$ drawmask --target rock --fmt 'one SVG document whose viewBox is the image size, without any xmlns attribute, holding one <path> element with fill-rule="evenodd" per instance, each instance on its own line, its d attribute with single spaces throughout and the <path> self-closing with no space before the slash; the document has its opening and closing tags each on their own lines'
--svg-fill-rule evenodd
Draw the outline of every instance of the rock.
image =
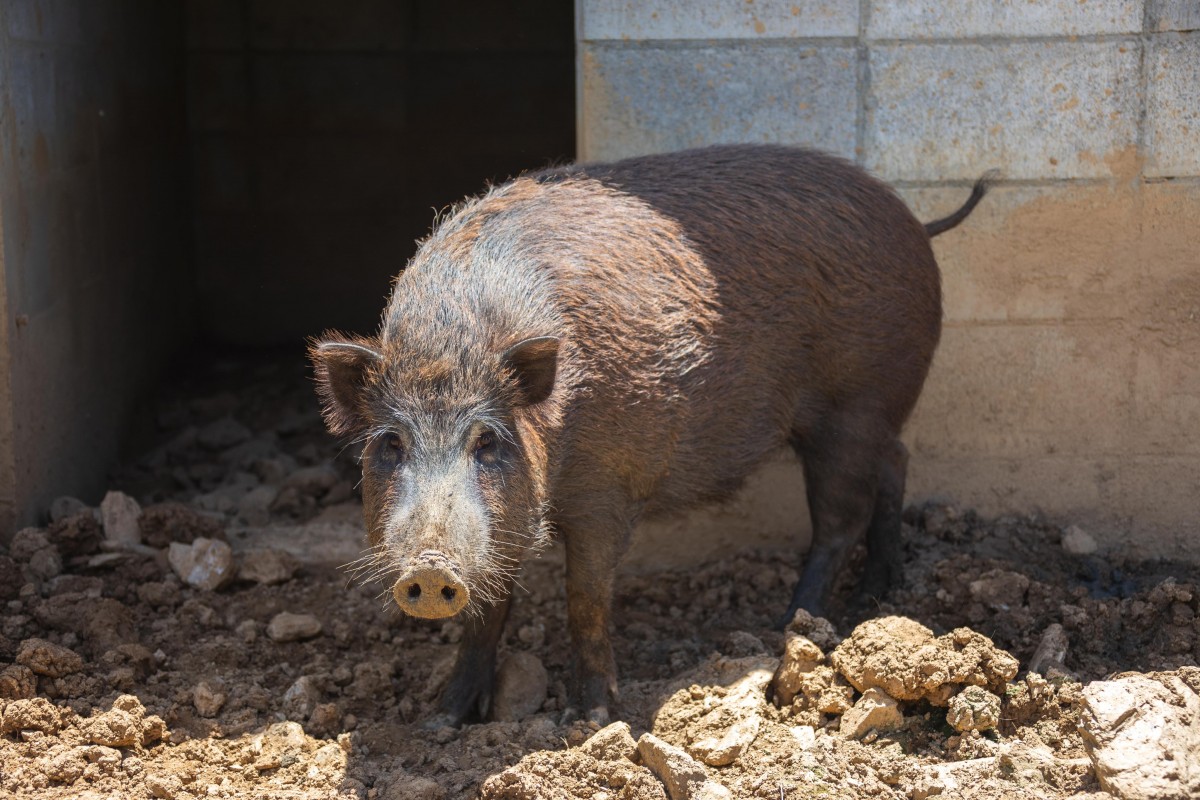
<svg viewBox="0 0 1200 800">
<path fill-rule="evenodd" d="M 237 505 L 238 515 L 248 526 L 261 527 L 267 525 L 270 520 L 270 510 L 280 490 L 270 485 L 259 485 L 241 497 Z"/>
<path fill-rule="evenodd" d="M 27 667 L 34 673 L 53 678 L 57 678 L 80 671 L 84 663 L 83 658 L 77 653 L 70 649 L 42 639 L 33 638 L 22 641 L 16 657 L 16 663 Z"/>
<path fill-rule="evenodd" d="M 579 749 L 583 752 L 601 761 L 608 761 L 633 760 L 639 746 L 632 737 L 630 727 L 627 722 L 614 722 L 600 729 L 582 744 Z"/>
<path fill-rule="evenodd" d="M 168 551 L 168 561 L 175 573 L 187 584 L 204 590 L 215 591 L 230 582 L 235 575 L 232 551 L 227 543 L 221 541 L 199 537 L 190 545 L 172 541 Z"/>
<path fill-rule="evenodd" d="M 137 596 L 142 603 L 157 608 L 167 607 L 172 608 L 182 602 L 182 592 L 179 584 L 172 579 L 168 581 L 142 583 L 137 588 Z"/>
<path fill-rule="evenodd" d="M 277 642 L 291 642 L 315 637 L 322 632 L 322 624 L 316 617 L 310 614 L 295 614 L 288 612 L 281 612 L 273 617 L 267 627 L 267 636 Z"/>
<path fill-rule="evenodd" d="M 44 759 L 39 759 L 39 764 L 46 777 L 53 781 L 65 783 L 71 783 L 81 776 L 87 765 L 87 760 L 80 748 L 67 745 L 56 745 L 49 751 Z"/>
<path fill-rule="evenodd" d="M 286 582 L 292 578 L 300 565 L 298 560 L 288 553 L 271 549 L 250 550 L 244 554 L 238 573 L 239 579 L 250 581 L 265 585 L 272 585 Z"/>
<path fill-rule="evenodd" d="M 24 580 L 21 567 L 10 557 L 6 555 L 0 555 L 0 601 L 15 600 L 19 595 L 21 586 L 24 584 Z"/>
<path fill-rule="evenodd" d="M 197 442 L 206 449 L 212 451 L 224 450 L 252 438 L 251 431 L 232 417 L 225 416 L 201 428 L 197 433 Z"/>
<path fill-rule="evenodd" d="M 785 650 L 779 666 L 771 680 L 776 703 L 781 706 L 789 705 L 795 696 L 803 688 L 806 676 L 825 661 L 825 656 L 817 645 L 806 637 L 788 633 L 785 645 Z"/>
<path fill-rule="evenodd" d="M 995 728 L 999 722 L 1001 701 L 999 697 L 978 686 L 968 686 L 949 700 L 947 723 L 960 732 L 971 730 L 982 731 Z"/>
<path fill-rule="evenodd" d="M 16 562 L 27 563 L 32 559 L 36 553 L 47 548 L 51 547 L 51 543 L 45 532 L 38 528 L 28 527 L 20 530 L 15 533 L 9 545 L 9 553 Z"/>
<path fill-rule="evenodd" d="M 131 695 L 122 695 L 115 700 L 111 710 L 98 715 L 84 721 L 81 726 L 84 736 L 94 744 L 112 747 L 130 747 L 143 743 L 143 722 L 145 715 L 145 709 L 137 698 Z"/>
<path fill-rule="evenodd" d="M 644 733 L 638 741 L 638 751 L 644 764 L 664 785 L 670 800 L 687 800 L 695 795 L 708 779 L 705 769 L 684 751 L 649 733 Z"/>
<path fill-rule="evenodd" d="M 786 632 L 806 637 L 824 651 L 828 651 L 836 647 L 842 640 L 831 622 L 821 617 L 813 617 L 807 610 L 798 609 L 786 628 Z"/>
<path fill-rule="evenodd" d="M 812 726 L 804 725 L 791 727 L 789 730 L 796 741 L 799 749 L 804 750 L 812 749 L 816 743 L 816 734 L 815 730 Z"/>
<path fill-rule="evenodd" d="M 37 680 L 35 674 L 29 667 L 18 664 L 12 664 L 0 671 L 0 699 L 9 700 L 29 699 L 35 696 L 37 687 Z"/>
<path fill-rule="evenodd" d="M 283 697 L 282 704 L 282 711 L 288 719 L 302 722 L 308 719 L 321 700 L 321 694 L 313 679 L 308 676 L 301 676 L 288 688 Z"/>
<path fill-rule="evenodd" d="M 1080 527 L 1072 525 L 1062 532 L 1061 545 L 1064 551 L 1072 555 L 1089 555 L 1095 553 L 1098 548 L 1096 540 Z"/>
<path fill-rule="evenodd" d="M 198 714 L 203 717 L 210 718 L 217 716 L 227 699 L 227 694 L 222 684 L 218 682 L 214 684 L 207 681 L 202 681 L 193 688 L 193 704 Z"/>
<path fill-rule="evenodd" d="M 142 533 L 140 527 L 141 507 L 133 498 L 119 491 L 109 491 L 101 502 L 100 509 L 102 523 L 106 542 L 117 547 L 140 544 L 142 540 Z"/>
<path fill-rule="evenodd" d="M 757 715 L 749 715 L 740 719 L 727 729 L 721 737 L 709 737 L 693 743 L 688 749 L 690 753 L 698 757 L 706 764 L 713 766 L 726 766 L 733 763 L 753 742 L 757 738 L 761 722 Z"/>
<path fill-rule="evenodd" d="M 302 494 L 314 497 L 323 495 L 340 481 L 338 473 L 331 463 L 324 463 L 313 466 L 302 468 L 294 471 L 284 480 L 283 487 L 297 490 Z"/>
<path fill-rule="evenodd" d="M 530 652 L 518 651 L 508 655 L 497 670 L 496 684 L 493 697 L 493 717 L 498 721 L 518 721 L 540 710 L 548 689 L 548 675 L 540 660 Z"/>
<path fill-rule="evenodd" d="M 1050 668 L 1056 668 L 1062 671 L 1069 645 L 1069 639 L 1062 625 L 1057 623 L 1051 623 L 1045 630 L 1042 635 L 1037 648 L 1029 663 L 1028 671 L 1046 675 Z"/>
<path fill-rule="evenodd" d="M 856 739 L 860 738 L 872 729 L 881 732 L 895 729 L 903 725 L 903 716 L 899 710 L 898 701 L 879 689 L 873 687 L 866 690 L 854 705 L 842 715 L 839 731 L 844 737 Z"/>
<path fill-rule="evenodd" d="M 1200 695 L 1175 673 L 1141 674 L 1129 673 L 1111 680 L 1092 682 L 1083 689 L 1082 710 L 1078 726 L 1101 788 L 1125 800 L 1179 800 L 1200 796 Z"/>
<path fill-rule="evenodd" d="M 995 610 L 1004 610 L 1022 605 L 1030 582 L 1027 577 L 1019 573 L 997 569 L 982 573 L 978 579 L 971 581 L 968 587 L 972 598 Z"/>
<path fill-rule="evenodd" d="M 174 800 L 183 790 L 182 781 L 176 776 L 169 773 L 158 774 L 150 772 L 144 779 L 146 789 L 150 792 L 151 796 L 163 800 Z"/>
<path fill-rule="evenodd" d="M 59 575 L 63 567 L 62 559 L 57 549 L 52 545 L 36 552 L 29 560 L 27 567 L 28 573 L 35 579 L 44 582 Z"/>
<path fill-rule="evenodd" d="M 3 715 L 0 719 L 0 733 L 12 733 L 25 730 L 38 730 L 48 734 L 57 733 L 62 727 L 62 716 L 58 708 L 44 698 L 37 697 L 29 699 L 15 700 L 3 706 Z"/>
<path fill-rule="evenodd" d="M 1002 694 L 1007 681 L 1015 676 L 1019 665 L 1015 658 L 994 646 L 990 639 L 968 628 L 959 628 L 941 637 L 934 637 L 930 630 L 916 621 L 902 617 L 885 617 L 864 622 L 830 654 L 831 664 L 860 692 L 876 687 L 897 700 L 927 700 L 935 705 L 944 706 L 960 687 L 966 685 L 986 686 L 996 694 Z"/>
<path fill-rule="evenodd" d="M 51 502 L 49 509 L 49 515 L 52 523 L 58 523 L 70 516 L 89 510 L 89 507 L 84 503 L 76 498 L 69 496 L 60 496 Z"/>
<path fill-rule="evenodd" d="M 729 789 L 713 780 L 707 780 L 690 796 L 691 800 L 728 800 L 733 797 Z"/>
<path fill-rule="evenodd" d="M 313 736 L 330 736 L 338 731 L 340 719 L 340 711 L 336 703 L 318 703 L 313 709 L 308 719 L 306 727 Z"/>
</svg>

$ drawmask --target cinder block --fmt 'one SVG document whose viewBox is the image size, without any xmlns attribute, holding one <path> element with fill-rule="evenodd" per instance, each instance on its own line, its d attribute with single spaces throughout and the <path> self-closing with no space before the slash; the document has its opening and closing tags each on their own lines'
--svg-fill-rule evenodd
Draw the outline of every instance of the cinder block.
<svg viewBox="0 0 1200 800">
<path fill-rule="evenodd" d="M 1112 505 L 1121 510 L 1129 521 L 1116 543 L 1138 555 L 1195 560 L 1196 546 L 1200 538 L 1200 517 L 1196 513 L 1196 487 L 1200 485 L 1200 458 L 1194 455 L 1171 457 L 1130 454 L 1120 464 L 1117 480 L 1117 496 Z"/>
<path fill-rule="evenodd" d="M 1139 336 L 1134 383 L 1134 398 L 1130 453 L 1200 456 L 1200 339 L 1162 337 L 1156 332 Z M 1200 296 L 1200 276 L 1191 281 L 1191 295 L 1184 303 L 1196 303 Z M 1193 304 L 1192 314 L 1200 312 Z"/>
<path fill-rule="evenodd" d="M 654 40 L 852 37 L 858 33 L 859 0 L 761 0 L 751 3 L 744 0 L 710 0 L 698 3 L 687 0 L 582 0 L 577 3 L 578 13 L 582 15 L 583 40 Z"/>
<path fill-rule="evenodd" d="M 250 74 L 246 56 L 238 53 L 208 52 L 192 52 L 187 55 L 187 89 L 188 123 L 190 129 L 202 131 L 243 130 L 249 127 L 250 110 L 249 103 Z"/>
<path fill-rule="evenodd" d="M 82 20 L 83 4 L 70 0 L 24 0 L 20 2 L 7 2 L 5 11 L 8 33 L 13 40 L 63 45 L 80 43 L 83 35 Z"/>
<path fill-rule="evenodd" d="M 815 146 L 853 158 L 855 145 L 855 49 L 841 46 L 813 47 L 735 45 L 691 47 L 630 47 L 618 45 L 584 45 L 581 158 L 605 159 L 719 143 L 740 142 L 775 142 Z"/>
<path fill-rule="evenodd" d="M 1149 31 L 1192 31 L 1200 29 L 1200 4 L 1193 0 L 1148 0 Z"/>
<path fill-rule="evenodd" d="M 1147 307 L 1171 279 L 1194 271 L 1195 220 L 1200 220 L 1200 193 L 1170 186 L 1121 180 L 1105 185 L 1066 183 L 1042 187 L 1001 185 L 994 187 L 967 220 L 957 228 L 934 239 L 934 247 L 943 276 L 945 317 L 952 322 L 981 322 L 1122 319 L 1144 319 L 1148 325 L 1155 313 Z M 904 189 L 901 194 L 920 220 L 928 221 L 949 213 L 964 201 L 969 189 L 963 187 Z"/>
<path fill-rule="evenodd" d="M 367 54 L 330 52 L 312 53 L 273 52 L 254 55 L 255 123 L 268 129 L 337 130 L 360 133 L 402 129 L 405 121 L 406 94 L 409 88 L 405 57 L 389 53 Z"/>
<path fill-rule="evenodd" d="M 1144 0 L 1036 0 L 959 0 L 950 6 L 943 0 L 872 0 L 867 26 L 867 37 L 874 39 L 912 39 L 1079 35 L 1136 33 L 1141 32 Z"/>
<path fill-rule="evenodd" d="M 929 379 L 906 432 L 913 451 L 922 457 L 945 458 L 979 457 L 1006 458 L 1068 455 L 1093 458 L 1124 453 L 1130 426 L 1135 349 L 1128 325 L 1111 322 L 1082 322 L 1066 324 L 1027 325 L 1009 324 L 948 326 L 944 331 Z"/>
<path fill-rule="evenodd" d="M 873 46 L 870 51 L 871 80 L 867 108 L 865 158 L 869 167 L 890 180 L 972 179 L 991 166 L 1003 167 L 1008 179 L 1104 177 L 1111 175 L 1110 163 L 1135 148 L 1139 105 L 1138 66 L 1140 44 L 1135 40 L 1000 43 L 996 44 L 954 43 Z"/>
<path fill-rule="evenodd" d="M 1200 31 L 1184 34 L 1158 34 L 1151 37 L 1150 50 L 1147 62 L 1149 74 L 1145 138 L 1147 158 L 1146 175 L 1159 177 L 1200 176 Z"/>
<path fill-rule="evenodd" d="M 325 0 L 247 0 L 250 4 L 251 41 L 255 47 L 269 49 L 314 50 L 370 50 L 393 51 L 403 49 L 408 33 L 407 4 L 388 0 L 358 0 L 352 3 L 338 3 Z"/>
<path fill-rule="evenodd" d="M 187 0 L 185 21 L 186 41 L 188 49 L 241 49 L 245 44 L 244 8 L 247 0 Z"/>
</svg>

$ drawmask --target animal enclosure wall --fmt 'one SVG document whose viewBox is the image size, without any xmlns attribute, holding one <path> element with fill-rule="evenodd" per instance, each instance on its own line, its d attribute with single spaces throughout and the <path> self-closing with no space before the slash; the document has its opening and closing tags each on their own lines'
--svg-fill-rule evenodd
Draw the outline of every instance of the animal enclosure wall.
<svg viewBox="0 0 1200 800">
<path fill-rule="evenodd" d="M 945 292 L 945 331 L 925 393 L 907 429 L 910 502 L 939 497 L 992 514 L 1042 512 L 1088 525 L 1103 543 L 1131 545 L 1144 554 L 1200 556 L 1200 228 L 1200 12 L 1192 0 L 1045 0 L 1015 3 L 974 0 L 947 6 L 933 0 L 797 0 L 793 2 L 577 0 L 579 157 L 605 159 L 719 142 L 768 141 L 820 147 L 854 160 L 894 185 L 922 220 L 939 216 L 963 202 L 971 182 L 988 168 L 1001 168 L 1004 178 L 964 225 L 935 240 Z M 721 535 L 791 541 L 802 524 L 798 467 L 778 466 L 723 516 Z"/>
<path fill-rule="evenodd" d="M 72 494 L 95 506 L 136 424 L 154 426 L 152 416 L 138 410 L 169 373 L 195 372 L 197 348 L 283 345 L 282 357 L 302 364 L 305 338 L 333 326 L 368 333 L 375 328 L 392 280 L 428 230 L 436 210 L 520 171 L 572 159 L 574 150 L 572 5 L 569 0 L 538 0 L 515 7 L 478 0 L 444 3 L 426 0 L 7 0 L 0 4 L 0 536 L 43 520 L 52 498 Z"/>
</svg>

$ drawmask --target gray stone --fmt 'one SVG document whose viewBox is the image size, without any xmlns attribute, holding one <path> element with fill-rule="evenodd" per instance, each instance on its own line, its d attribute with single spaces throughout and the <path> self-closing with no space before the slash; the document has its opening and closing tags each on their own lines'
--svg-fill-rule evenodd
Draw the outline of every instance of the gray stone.
<svg viewBox="0 0 1200 800">
<path fill-rule="evenodd" d="M 241 497 L 237 505 L 238 515 L 248 526 L 261 527 L 267 525 L 270 520 L 270 509 L 278 494 L 278 489 L 270 485 L 262 485 L 253 489 Z"/>
<path fill-rule="evenodd" d="M 322 495 L 338 482 L 339 476 L 332 464 L 325 463 L 299 469 L 288 475 L 283 484 L 284 488 L 294 488 L 306 495 L 315 496 Z"/>
<path fill-rule="evenodd" d="M 281 612 L 273 617 L 267 627 L 267 635 L 273 640 L 279 642 L 291 642 L 315 637 L 322 632 L 322 624 L 316 617 L 310 614 L 295 614 L 288 612 Z"/>
<path fill-rule="evenodd" d="M 288 553 L 270 549 L 250 550 L 243 555 L 238 574 L 238 578 L 266 585 L 279 584 L 291 579 L 299 567 L 299 562 Z"/>
<path fill-rule="evenodd" d="M 818 147 L 850 157 L 854 155 L 856 108 L 856 52 L 851 46 L 731 45 L 679 48 L 656 46 L 633 48 L 610 45 L 583 45 L 582 62 L 583 109 L 581 157 L 599 160 L 727 142 L 777 142 Z"/>
<path fill-rule="evenodd" d="M 223 685 L 219 682 L 211 683 L 207 681 L 202 681 L 193 688 L 193 704 L 198 714 L 203 717 L 210 718 L 215 717 L 224 705 L 228 696 Z"/>
<path fill-rule="evenodd" d="M 508 655 L 498 668 L 493 701 L 493 717 L 499 721 L 518 721 L 538 711 L 545 700 L 548 687 L 548 675 L 540 660 L 531 653 L 519 651 Z"/>
<path fill-rule="evenodd" d="M 664 785 L 670 800 L 687 800 L 695 795 L 708 779 L 705 769 L 683 750 L 668 743 L 649 733 L 644 733 L 638 741 L 638 751 L 644 764 Z"/>
<path fill-rule="evenodd" d="M 903 722 L 903 717 L 898 708 L 898 702 L 880 689 L 872 687 L 866 690 L 854 705 L 842 715 L 839 731 L 844 737 L 859 739 L 871 730 L 882 732 L 898 728 Z"/>
<path fill-rule="evenodd" d="M 1088 533 L 1078 526 L 1072 525 L 1062 532 L 1061 545 L 1064 551 L 1073 555 L 1089 555 L 1096 552 L 1098 548 L 1096 540 Z"/>
<path fill-rule="evenodd" d="M 142 511 L 140 505 L 131 497 L 119 491 L 109 491 L 101 502 L 100 511 L 106 541 L 114 545 L 133 545 L 140 544 L 142 538 L 139 523 Z"/>
<path fill-rule="evenodd" d="M 735 0 L 731 2 L 692 2 L 688 0 L 584 0 L 578 4 L 582 19 L 583 40 L 654 40 L 788 38 L 825 37 L 853 37 L 858 32 L 859 0 L 759 0 L 753 4 Z"/>
<path fill-rule="evenodd" d="M 632 737 L 629 724 L 625 722 L 614 722 L 597 731 L 580 746 L 581 751 L 599 760 L 608 761 L 633 760 L 638 748 L 637 743 Z"/>
<path fill-rule="evenodd" d="M 69 496 L 60 496 L 51 502 L 49 509 L 49 514 L 51 521 L 56 523 L 68 517 L 90 509 L 87 505 L 76 498 Z"/>
<path fill-rule="evenodd" d="M 1110 177 L 1137 139 L 1139 46 L 1135 41 L 1017 42 L 1002 44 L 911 44 L 878 46 L 870 49 L 871 84 L 865 131 L 865 165 L 887 180 L 975 179 L 989 167 L 1002 166 L 1006 179 Z"/>
<path fill-rule="evenodd" d="M 1167 673 L 1154 676 L 1129 674 L 1113 680 L 1091 682 L 1083 690 L 1083 709 L 1077 724 L 1101 788 L 1125 800 L 1181 800 L 1200 796 L 1200 696 L 1176 674 Z"/>
<path fill-rule="evenodd" d="M 171 542 L 167 555 L 169 564 L 178 576 L 187 584 L 204 590 L 215 591 L 230 582 L 235 574 L 232 551 L 225 542 L 198 536 L 190 545 L 177 542 Z"/>
<path fill-rule="evenodd" d="M 1145 130 L 1145 143 L 1147 155 L 1146 175 L 1156 177 L 1200 176 L 1200 30 L 1184 34 L 1166 34 L 1152 37 L 1147 62 L 1150 77 L 1148 89 Z"/>
<path fill-rule="evenodd" d="M 868 38 L 907 39 L 1046 36 L 1139 33 L 1142 26 L 1142 0 L 1090 0 L 1084 4 L 1076 0 L 1040 0 L 1036 2 L 997 2 L 993 0 L 960 0 L 954 4 L 953 13 L 947 13 L 947 5 L 942 0 L 907 0 L 901 3 L 890 0 L 871 0 L 867 31 Z"/>
<path fill-rule="evenodd" d="M 1200 4 L 1193 0 L 1147 0 L 1149 8 L 1149 31 L 1192 31 L 1200 29 Z"/>
<path fill-rule="evenodd" d="M 309 676 L 301 676 L 288 688 L 283 697 L 282 704 L 283 713 L 291 720 L 303 722 L 308 719 L 321 700 L 321 695 L 314 680 Z"/>
</svg>

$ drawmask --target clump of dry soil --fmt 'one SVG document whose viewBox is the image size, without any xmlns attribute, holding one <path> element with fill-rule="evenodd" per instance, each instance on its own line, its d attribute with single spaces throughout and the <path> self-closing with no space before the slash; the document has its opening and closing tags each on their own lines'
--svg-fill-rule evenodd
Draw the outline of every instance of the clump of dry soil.
<svg viewBox="0 0 1200 800">
<path fill-rule="evenodd" d="M 795 553 L 742 552 L 698 569 L 623 576 L 618 583 L 615 648 L 623 685 L 614 725 L 599 732 L 580 722 L 560 723 L 569 657 L 559 550 L 527 564 L 501 649 L 507 719 L 430 732 L 422 730 L 463 628 L 402 618 L 388 606 L 385 586 L 354 584 L 338 566 L 356 557 L 361 533 L 354 461 L 323 433 L 309 386 L 279 367 L 223 364 L 197 381 L 203 389 L 164 400 L 145 456 L 116 475 L 112 485 L 138 503 L 114 495 L 103 512 L 63 500 L 46 526 L 22 531 L 0 557 L 0 794 L 22 797 L 295 798 L 592 798 L 1023 797 L 1187 796 L 1200 790 L 1199 742 L 1186 731 L 1200 728 L 1200 624 L 1196 566 L 1136 560 L 1118 553 L 1078 553 L 1080 534 L 1033 517 L 986 520 L 948 506 L 909 510 L 904 529 L 904 582 L 868 615 L 839 612 L 828 621 L 799 614 L 785 632 L 774 628 L 802 561 Z M 1176 777 L 1153 770 L 1174 758 Z M 1148 742 L 1147 729 L 1178 734 Z M 1116 755 L 1139 753 L 1132 769 Z"/>
</svg>

